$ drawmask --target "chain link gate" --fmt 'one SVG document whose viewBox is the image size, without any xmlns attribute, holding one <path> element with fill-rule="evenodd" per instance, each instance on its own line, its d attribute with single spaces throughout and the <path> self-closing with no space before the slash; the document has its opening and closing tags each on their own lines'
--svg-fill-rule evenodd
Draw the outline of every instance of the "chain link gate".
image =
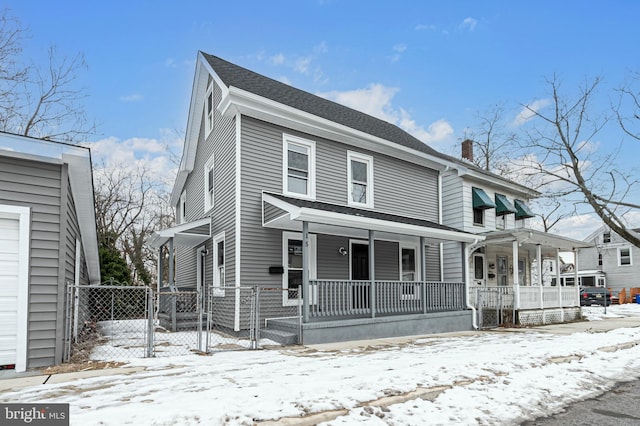
<svg viewBox="0 0 640 426">
<path fill-rule="evenodd" d="M 478 327 L 482 329 L 496 328 L 504 324 L 513 323 L 513 303 L 514 299 L 513 294 L 508 287 L 503 288 L 496 287 L 492 288 L 476 288 L 476 308 L 478 319 Z"/>
<path fill-rule="evenodd" d="M 220 351 L 254 349 L 258 348 L 257 292 L 255 287 L 219 288 L 209 287 L 199 292 L 195 289 L 170 290 L 158 292 L 144 286 L 121 286 L 109 281 L 108 285 L 78 286 L 67 284 L 64 362 L 85 362 L 89 360 L 124 361 L 133 358 L 183 355 Z M 235 315 L 237 305 L 240 315 Z"/>
</svg>

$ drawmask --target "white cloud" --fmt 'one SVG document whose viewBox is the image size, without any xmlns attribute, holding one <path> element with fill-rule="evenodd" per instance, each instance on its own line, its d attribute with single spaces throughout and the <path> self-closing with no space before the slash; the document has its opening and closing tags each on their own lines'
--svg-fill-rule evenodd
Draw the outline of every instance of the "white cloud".
<svg viewBox="0 0 640 426">
<path fill-rule="evenodd" d="M 139 101 L 143 99 L 143 97 L 142 95 L 137 93 L 133 93 L 133 94 L 122 96 L 118 99 L 124 102 L 135 102 Z"/>
<path fill-rule="evenodd" d="M 304 74 L 308 74 L 310 65 L 312 60 L 313 59 L 309 56 L 304 56 L 306 57 L 301 57 L 296 60 L 294 66 L 294 70 L 297 72 Z"/>
<path fill-rule="evenodd" d="M 469 30 L 470 31 L 474 31 L 475 28 L 478 22 L 477 20 L 471 17 L 466 17 L 460 25 L 460 28 L 464 30 L 465 29 Z"/>
<path fill-rule="evenodd" d="M 522 109 L 513 121 L 513 126 L 519 126 L 525 123 L 534 117 L 536 112 L 540 111 L 542 109 L 551 104 L 551 99 L 541 99 L 535 101 L 532 103 L 523 107 Z"/>
<path fill-rule="evenodd" d="M 417 31 L 434 30 L 436 29 L 436 26 L 432 24 L 420 24 L 415 27 L 416 32 Z"/>
<path fill-rule="evenodd" d="M 448 141 L 454 131 L 451 125 L 444 119 L 437 120 L 426 128 L 418 124 L 407 111 L 401 108 L 394 108 L 391 101 L 399 89 L 378 84 L 370 84 L 367 88 L 341 92 L 337 91 L 322 93 L 318 95 L 363 112 L 398 126 L 422 141 L 429 144 Z"/>
<path fill-rule="evenodd" d="M 399 43 L 394 46 L 393 49 L 394 54 L 390 57 L 391 62 L 397 62 L 401 57 L 402 53 L 403 53 L 407 50 L 407 46 L 405 44 Z"/>
<path fill-rule="evenodd" d="M 277 54 L 270 57 L 270 61 L 275 65 L 281 65 L 285 62 L 285 58 L 284 54 L 280 53 Z"/>
</svg>

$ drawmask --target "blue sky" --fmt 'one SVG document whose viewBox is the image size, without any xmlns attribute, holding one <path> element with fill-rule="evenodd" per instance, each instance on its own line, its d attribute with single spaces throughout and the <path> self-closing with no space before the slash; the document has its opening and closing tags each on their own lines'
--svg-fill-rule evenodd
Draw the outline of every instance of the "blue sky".
<svg viewBox="0 0 640 426">
<path fill-rule="evenodd" d="M 503 102 L 515 119 L 519 106 L 543 99 L 548 95 L 543 79 L 555 73 L 571 88 L 588 78 L 603 76 L 603 88 L 619 86 L 631 70 L 640 70 L 638 50 L 640 3 L 633 1 L 422 1 L 340 1 L 336 0 L 219 2 L 215 1 L 62 1 L 56 2 L 12 0 L 3 2 L 31 33 L 24 52 L 35 59 L 46 57 L 46 49 L 52 43 L 69 56 L 82 51 L 90 68 L 81 77 L 90 97 L 86 101 L 88 113 L 98 124 L 98 133 L 92 141 L 108 141 L 111 150 L 121 147 L 138 156 L 163 156 L 157 141 L 175 140 L 175 131 L 184 131 L 197 51 L 202 50 L 307 91 L 321 94 L 399 124 L 443 152 L 452 153 L 454 144 L 464 137 L 466 127 L 477 124 L 476 113 Z M 634 144 L 621 157 L 638 159 L 640 143 Z M 605 105 L 610 101 L 604 94 L 600 101 Z M 603 141 L 603 149 L 614 143 Z"/>
</svg>

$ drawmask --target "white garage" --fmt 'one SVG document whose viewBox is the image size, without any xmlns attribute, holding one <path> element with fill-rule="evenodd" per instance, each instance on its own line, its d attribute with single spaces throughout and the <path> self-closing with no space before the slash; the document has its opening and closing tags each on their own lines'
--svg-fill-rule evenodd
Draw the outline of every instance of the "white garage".
<svg viewBox="0 0 640 426">
<path fill-rule="evenodd" d="M 28 283 L 29 208 L 14 206 L 0 205 L 0 366 L 14 365 L 16 371 L 24 371 L 26 367 L 27 318 Z"/>
</svg>

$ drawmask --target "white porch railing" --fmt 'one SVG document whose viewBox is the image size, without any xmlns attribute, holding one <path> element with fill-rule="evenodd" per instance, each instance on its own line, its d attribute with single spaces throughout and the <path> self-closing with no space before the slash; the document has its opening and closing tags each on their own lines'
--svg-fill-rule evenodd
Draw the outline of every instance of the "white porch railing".
<svg viewBox="0 0 640 426">
<path fill-rule="evenodd" d="M 532 309 L 544 309 L 564 307 L 580 307 L 579 291 L 579 287 L 572 286 L 560 287 L 521 286 L 516 289 L 519 294 L 518 298 L 514 297 L 501 299 L 502 307 L 507 307 L 513 307 L 513 300 L 519 299 L 519 305 L 517 309 L 527 310 Z M 482 289 L 498 291 L 502 294 L 507 295 L 515 295 L 514 287 L 506 286 L 498 287 L 482 287 Z M 470 292 L 471 303 L 476 306 L 476 292 L 474 287 Z M 489 306 L 491 303 L 491 298 L 483 298 L 483 307 L 497 307 L 495 306 Z M 504 304 L 509 302 L 508 306 Z"/>
<path fill-rule="evenodd" d="M 372 296 L 371 281 L 310 280 L 310 285 L 313 303 L 309 307 L 309 318 L 338 318 L 391 315 L 466 310 L 464 283 L 436 282 L 375 281 L 374 288 L 375 299 Z"/>
</svg>

